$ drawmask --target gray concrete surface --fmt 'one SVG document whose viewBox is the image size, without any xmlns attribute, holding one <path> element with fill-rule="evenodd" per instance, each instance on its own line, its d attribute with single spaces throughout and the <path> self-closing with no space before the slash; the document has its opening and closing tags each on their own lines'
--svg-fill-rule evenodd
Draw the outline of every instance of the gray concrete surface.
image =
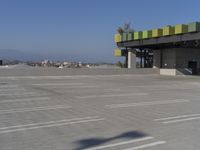
<svg viewBox="0 0 200 150">
<path fill-rule="evenodd" d="M 31 68 L 32 67 L 28 68 L 7 68 L 1 68 L 0 71 L 0 76 L 59 76 L 78 75 L 113 75 L 118 74 L 116 75 L 123 74 L 158 74 L 160 70 L 156 69 L 149 68 L 139 69 L 99 69 L 94 69 L 96 68 L 90 69 L 85 68 L 81 69 L 77 69 L 63 68 L 64 69 L 57 68 L 51 67 L 53 68 L 45 68 L 39 67 Z"/>
<path fill-rule="evenodd" d="M 66 74 L 58 76 L 53 73 L 46 76 L 35 75 L 21 76 L 13 74 L 13 76 L 5 76 L 6 73 L 1 70 L 0 74 L 5 74 L 0 76 L 0 150 L 79 150 L 83 149 L 96 150 L 138 150 L 142 149 L 147 150 L 199 150 L 200 145 L 199 141 L 200 133 L 200 81 L 199 77 L 185 76 L 172 77 L 155 75 L 143 75 L 139 74 L 135 75 L 128 74 L 102 75 L 81 75 L 71 76 Z"/>
</svg>

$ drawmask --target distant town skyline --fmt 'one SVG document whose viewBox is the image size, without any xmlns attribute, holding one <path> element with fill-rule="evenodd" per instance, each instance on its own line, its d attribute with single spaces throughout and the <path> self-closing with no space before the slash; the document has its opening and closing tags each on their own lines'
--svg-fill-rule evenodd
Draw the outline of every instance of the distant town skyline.
<svg viewBox="0 0 200 150">
<path fill-rule="evenodd" d="M 161 27 L 165 25 L 174 25 L 180 23 L 186 23 L 196 21 L 200 21 L 199 10 L 200 1 L 196 0 L 185 1 L 179 0 L 167 0 L 169 1 L 159 0 L 150 1 L 144 0 L 102 0 L 100 1 L 90 0 L 36 0 L 32 1 L 22 0 L 1 0 L 0 5 L 0 16 L 1 20 L 0 35 L 0 47 L 1 57 L 7 57 L 13 55 L 13 57 L 20 57 L 24 59 L 43 59 L 64 60 L 90 62 L 116 62 L 123 59 L 114 57 L 113 52 L 116 47 L 113 38 L 117 28 L 125 23 L 130 22 L 133 28 L 137 30 L 151 29 L 157 27 Z"/>
</svg>

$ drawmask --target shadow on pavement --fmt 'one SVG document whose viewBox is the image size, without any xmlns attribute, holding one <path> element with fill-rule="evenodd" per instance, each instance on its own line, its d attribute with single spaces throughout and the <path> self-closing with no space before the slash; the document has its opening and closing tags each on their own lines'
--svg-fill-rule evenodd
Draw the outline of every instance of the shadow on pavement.
<svg viewBox="0 0 200 150">
<path fill-rule="evenodd" d="M 78 146 L 79 147 L 73 150 L 81 150 L 94 147 L 96 146 L 100 146 L 101 145 L 117 139 L 125 138 L 126 139 L 135 139 L 145 137 L 147 136 L 147 134 L 137 131 L 129 131 L 131 132 L 127 132 L 113 137 L 107 138 L 92 138 L 80 140 L 75 142 L 76 146 L 77 144 Z"/>
</svg>

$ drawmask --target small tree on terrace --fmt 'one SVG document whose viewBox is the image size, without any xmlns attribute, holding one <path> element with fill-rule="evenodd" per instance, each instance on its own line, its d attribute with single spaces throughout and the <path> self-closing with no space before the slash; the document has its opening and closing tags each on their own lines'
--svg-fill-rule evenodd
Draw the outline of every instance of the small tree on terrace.
<svg viewBox="0 0 200 150">
<path fill-rule="evenodd" d="M 131 28 L 131 23 L 125 23 L 122 27 L 118 27 L 117 32 L 120 34 L 126 33 L 130 33 L 134 32 L 134 29 Z"/>
</svg>

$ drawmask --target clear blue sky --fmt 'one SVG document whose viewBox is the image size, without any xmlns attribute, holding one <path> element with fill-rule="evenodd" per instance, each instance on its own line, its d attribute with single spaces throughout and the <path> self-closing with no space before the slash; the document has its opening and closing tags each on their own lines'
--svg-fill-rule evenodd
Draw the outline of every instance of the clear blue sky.
<svg viewBox="0 0 200 150">
<path fill-rule="evenodd" d="M 12 49 L 45 56 L 47 58 L 61 59 L 78 60 L 91 62 L 100 61 L 114 62 L 120 59 L 113 57 L 115 46 L 113 41 L 113 37 L 118 26 L 122 25 L 126 22 L 131 22 L 132 26 L 137 30 L 150 29 L 156 27 L 161 27 L 165 25 L 173 25 L 179 23 L 188 23 L 194 21 L 200 21 L 200 0 L 0 0 L 0 49 Z"/>
</svg>

